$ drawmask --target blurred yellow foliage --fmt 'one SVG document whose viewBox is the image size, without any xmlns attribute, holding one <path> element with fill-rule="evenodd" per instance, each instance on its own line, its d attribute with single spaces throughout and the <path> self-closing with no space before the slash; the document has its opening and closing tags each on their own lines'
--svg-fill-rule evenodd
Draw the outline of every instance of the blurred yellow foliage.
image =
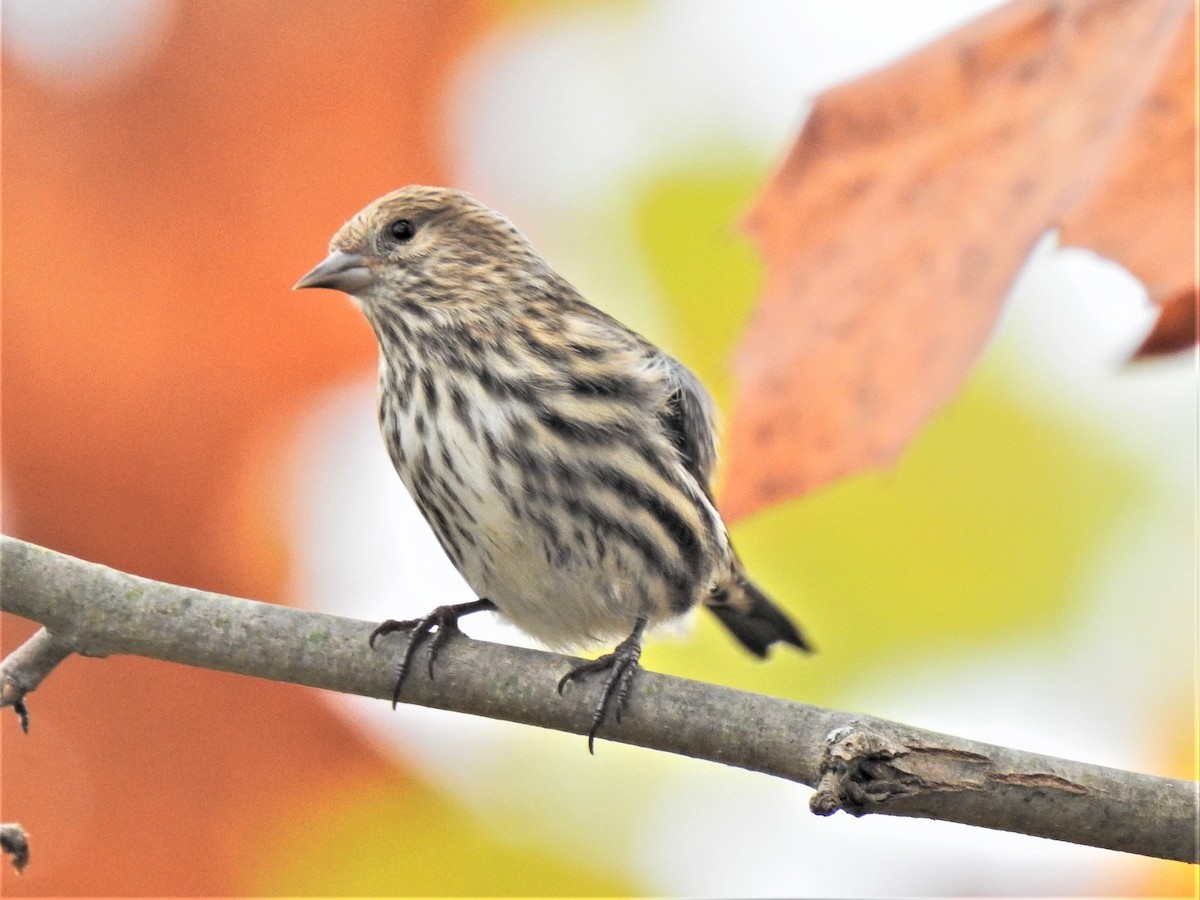
<svg viewBox="0 0 1200 900">
<path fill-rule="evenodd" d="M 863 666 L 885 668 L 902 661 L 916 665 L 942 649 L 974 644 L 985 654 L 988 643 L 1018 632 L 1053 634 L 1078 601 L 1092 560 L 1118 518 L 1136 508 L 1149 479 L 1086 426 L 1038 408 L 1011 386 L 1002 342 L 969 381 L 964 391 L 923 431 L 892 470 L 853 477 L 802 498 L 767 509 L 736 527 L 734 537 L 754 576 L 804 624 L 820 652 L 809 661 L 778 653 L 769 665 L 754 666 L 702 616 L 696 634 L 686 642 L 660 642 L 647 652 L 647 663 L 680 674 L 824 703 L 834 703 L 840 686 L 863 675 Z M 660 180 L 645 192 L 637 214 L 642 244 L 679 334 L 675 352 L 700 374 L 722 402 L 730 398 L 728 355 L 754 302 L 760 272 L 752 247 L 729 231 L 752 196 L 761 168 L 748 163 Z"/>
<path fill-rule="evenodd" d="M 549 840 L 539 848 L 526 840 L 506 841 L 447 796 L 413 781 L 360 781 L 355 784 L 337 784 L 322 796 L 314 792 L 297 795 L 293 810 L 283 805 L 272 810 L 273 821 L 264 824 L 257 870 L 247 871 L 239 890 L 247 896 L 298 895 L 397 896 L 626 896 L 637 892 L 630 883 L 552 850 Z"/>
</svg>

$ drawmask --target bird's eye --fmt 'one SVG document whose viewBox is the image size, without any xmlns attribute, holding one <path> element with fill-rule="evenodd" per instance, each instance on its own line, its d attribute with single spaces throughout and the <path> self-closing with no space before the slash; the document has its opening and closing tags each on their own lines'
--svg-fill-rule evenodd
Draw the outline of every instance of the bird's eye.
<svg viewBox="0 0 1200 900">
<path fill-rule="evenodd" d="M 411 220 L 404 218 L 400 218 L 390 223 L 387 227 L 387 232 L 391 238 L 398 242 L 402 243 L 411 239 L 415 233 L 415 228 Z"/>
</svg>

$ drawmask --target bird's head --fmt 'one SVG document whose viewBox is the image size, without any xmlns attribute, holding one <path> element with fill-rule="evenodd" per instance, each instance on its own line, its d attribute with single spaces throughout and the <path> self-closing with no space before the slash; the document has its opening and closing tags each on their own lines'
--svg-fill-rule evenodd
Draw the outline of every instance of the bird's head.
<svg viewBox="0 0 1200 900">
<path fill-rule="evenodd" d="M 372 202 L 343 225 L 331 240 L 329 256 L 300 280 L 294 288 L 327 288 L 347 292 L 368 312 L 374 306 L 416 301 L 449 306 L 469 306 L 496 300 L 515 279 L 545 266 L 536 252 L 507 219 L 458 190 L 414 185 L 399 189 Z"/>
</svg>

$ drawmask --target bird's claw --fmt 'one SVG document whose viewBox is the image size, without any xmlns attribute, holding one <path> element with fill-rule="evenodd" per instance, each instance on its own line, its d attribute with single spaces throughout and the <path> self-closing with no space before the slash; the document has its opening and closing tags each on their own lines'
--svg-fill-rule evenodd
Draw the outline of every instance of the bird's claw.
<svg viewBox="0 0 1200 900">
<path fill-rule="evenodd" d="M 404 653 L 396 667 L 396 680 L 392 695 L 392 707 L 396 707 L 399 701 L 400 692 L 416 652 L 423 639 L 432 632 L 433 636 L 429 643 L 428 672 L 431 681 L 434 676 L 434 663 L 440 650 L 452 635 L 462 633 L 457 620 L 463 615 L 486 609 L 494 609 L 494 605 L 485 598 L 471 603 L 441 606 L 422 618 L 405 620 L 386 620 L 376 627 L 369 637 L 369 646 L 373 648 L 378 637 L 399 631 L 411 633 Z"/>
<path fill-rule="evenodd" d="M 609 671 L 602 687 L 600 700 L 593 712 L 588 733 L 588 750 L 594 756 L 594 740 L 610 709 L 619 724 L 628 701 L 633 679 L 640 666 L 642 624 L 611 652 L 595 659 L 581 664 L 565 674 L 558 682 L 558 694 L 562 694 L 567 684 L 594 672 Z"/>
<path fill-rule="evenodd" d="M 374 650 L 376 638 L 398 631 L 408 630 L 414 627 L 421 620 L 400 620 L 388 619 L 383 622 L 372 631 L 368 639 L 369 646 Z"/>
</svg>

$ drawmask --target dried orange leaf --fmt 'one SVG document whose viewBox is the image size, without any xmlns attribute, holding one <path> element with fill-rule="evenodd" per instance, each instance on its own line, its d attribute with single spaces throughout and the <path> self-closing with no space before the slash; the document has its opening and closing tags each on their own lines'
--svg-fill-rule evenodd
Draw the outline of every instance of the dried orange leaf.
<svg viewBox="0 0 1200 900">
<path fill-rule="evenodd" d="M 1192 6 L 1185 0 L 1125 2 L 1027 0 L 1009 5 L 948 35 L 898 63 L 821 95 L 789 156 L 756 203 L 745 222 L 767 264 L 765 294 L 737 357 L 739 389 L 729 442 L 729 469 L 722 509 L 733 518 L 855 471 L 892 462 L 923 422 L 958 389 L 993 328 L 1004 297 L 1033 243 L 1085 198 L 1108 196 L 1099 192 L 1171 65 Z"/>
<path fill-rule="evenodd" d="M 1155 85 L 1124 130 L 1103 177 L 1095 184 L 1091 193 L 1065 215 L 1061 225 L 1062 241 L 1089 248 L 1121 263 L 1144 283 L 1151 299 L 1160 306 L 1157 323 L 1136 352 L 1136 356 L 1160 355 L 1188 348 L 1197 342 L 1195 243 L 1196 189 L 1196 144 L 1195 89 L 1197 74 L 1195 34 L 1195 8 L 1189 22 L 1178 31 L 1173 47 Z"/>
<path fill-rule="evenodd" d="M 1147 358 L 1172 354 L 1193 346 L 1200 340 L 1200 325 L 1197 318 L 1198 301 L 1196 287 L 1192 285 L 1183 289 L 1173 297 L 1159 301 L 1159 314 L 1154 326 L 1134 354 L 1134 358 Z"/>
</svg>

